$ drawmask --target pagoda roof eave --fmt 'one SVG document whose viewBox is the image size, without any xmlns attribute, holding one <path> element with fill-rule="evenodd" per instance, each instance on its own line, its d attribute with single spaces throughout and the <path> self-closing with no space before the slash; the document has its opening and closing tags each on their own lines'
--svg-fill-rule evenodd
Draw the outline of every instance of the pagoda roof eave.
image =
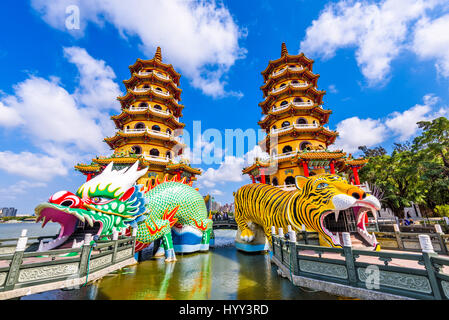
<svg viewBox="0 0 449 320">
<path fill-rule="evenodd" d="M 141 132 L 137 133 L 126 133 L 118 131 L 114 136 L 104 138 L 104 141 L 114 150 L 117 146 L 117 142 L 124 140 L 126 140 L 129 138 L 149 138 L 153 140 L 165 141 L 174 145 L 179 145 L 185 147 L 186 145 L 169 137 L 160 136 L 156 136 L 151 134 L 146 131 Z"/>
<path fill-rule="evenodd" d="M 126 80 L 123 80 L 123 84 L 124 83 L 126 88 L 128 89 L 142 82 L 142 80 L 155 80 L 159 82 L 159 83 L 163 85 L 167 85 L 168 84 L 175 93 L 176 99 L 181 100 L 181 97 L 182 89 L 177 86 L 176 85 L 171 79 L 164 79 L 160 78 L 152 73 L 151 75 L 140 75 L 137 73 L 133 73 L 130 79 Z"/>
<path fill-rule="evenodd" d="M 174 81 L 178 84 L 179 84 L 179 80 L 181 76 L 174 68 L 171 64 L 166 64 L 154 58 L 152 59 L 146 60 L 138 58 L 134 64 L 129 66 L 129 70 L 133 73 L 136 72 L 139 67 L 144 66 L 148 66 L 159 67 L 164 70 L 171 74 L 176 81 Z"/>
<path fill-rule="evenodd" d="M 309 94 L 313 97 L 315 104 L 321 105 L 323 101 L 322 102 L 323 97 L 327 92 L 323 90 L 318 90 L 314 88 L 312 84 L 308 85 L 310 86 L 304 87 L 300 87 L 286 86 L 285 89 L 274 93 L 270 93 L 259 105 L 263 110 L 264 114 L 268 111 L 266 109 L 273 100 L 277 100 L 281 96 L 285 94 L 290 95 L 297 91 L 301 91 L 305 94 Z"/>
<path fill-rule="evenodd" d="M 322 121 L 322 125 L 328 122 L 329 117 L 332 112 L 331 110 L 326 110 L 316 105 L 304 107 L 305 106 L 295 106 L 291 104 L 291 105 L 284 109 L 276 111 L 269 111 L 265 118 L 257 122 L 264 129 L 268 126 L 269 126 L 271 122 L 270 120 L 278 120 L 274 118 L 277 116 L 280 116 L 285 113 L 293 111 L 303 111 L 316 112 L 323 116 L 324 121 Z"/>
<path fill-rule="evenodd" d="M 247 167 L 242 170 L 242 174 L 246 174 L 251 172 L 253 170 L 260 167 L 264 167 L 263 168 L 271 166 L 269 162 L 264 162 L 257 160 L 256 161 L 256 162 L 251 165 L 252 166 Z"/>
<path fill-rule="evenodd" d="M 310 80 L 313 84 L 313 86 L 317 86 L 317 81 L 320 76 L 321 75 L 312 73 L 307 67 L 300 70 L 296 70 L 298 71 L 288 69 L 280 74 L 273 77 L 270 76 L 269 78 L 260 88 L 264 93 L 266 96 L 268 93 L 268 88 L 271 84 L 284 78 L 287 79 L 300 80 L 304 80 L 300 77 L 293 77 L 295 76 L 299 76 L 303 74 L 306 76 L 307 80 Z"/>
<path fill-rule="evenodd" d="M 180 114 L 177 116 L 180 116 L 181 112 L 184 107 L 185 106 L 176 102 L 173 96 L 167 97 L 162 96 L 155 93 L 151 90 L 144 92 L 131 92 L 129 89 L 126 94 L 122 96 L 117 97 L 117 100 L 119 100 L 122 106 L 122 108 L 126 108 L 131 102 L 133 102 L 137 100 L 136 98 L 147 97 L 151 98 L 151 101 L 155 101 L 160 100 L 162 104 L 163 103 L 167 103 L 173 107 Z"/>
<path fill-rule="evenodd" d="M 275 60 L 270 60 L 268 65 L 265 70 L 261 72 L 261 73 L 266 81 L 267 78 L 267 74 L 271 73 L 272 70 L 277 66 L 284 63 L 290 63 L 294 61 L 298 61 L 303 62 L 311 70 L 312 70 L 312 66 L 314 62 L 314 60 L 308 58 L 303 54 L 305 53 L 301 53 L 298 55 L 291 55 L 287 54 Z"/>
<path fill-rule="evenodd" d="M 150 114 L 156 117 L 158 117 L 166 121 L 171 121 L 175 129 L 181 129 L 185 127 L 185 124 L 177 121 L 173 115 L 174 114 L 167 115 L 163 115 L 150 109 L 139 111 L 132 111 L 132 112 L 126 109 L 123 109 L 121 113 L 118 115 L 114 115 L 110 117 L 115 123 L 117 127 L 121 127 L 122 121 L 129 117 L 131 118 L 136 115 L 148 115 Z"/>
<path fill-rule="evenodd" d="M 201 175 L 202 173 L 202 171 L 200 169 L 194 168 L 186 164 L 182 163 L 178 163 L 174 164 L 175 163 L 171 163 L 166 166 L 166 171 L 181 170 L 194 174 Z"/>
<path fill-rule="evenodd" d="M 88 165 L 89 164 L 83 164 L 81 163 L 74 166 L 75 169 L 83 173 L 97 173 L 99 172 L 101 168 L 100 166 L 96 164 L 92 164 Z"/>
</svg>

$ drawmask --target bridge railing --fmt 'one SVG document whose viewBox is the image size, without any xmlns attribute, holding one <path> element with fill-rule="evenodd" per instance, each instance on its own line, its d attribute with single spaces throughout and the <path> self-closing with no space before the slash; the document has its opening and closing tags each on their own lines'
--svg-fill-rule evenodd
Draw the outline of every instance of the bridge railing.
<svg viewBox="0 0 449 320">
<path fill-rule="evenodd" d="M 86 234 L 83 246 L 76 248 L 59 249 L 40 252 L 25 252 L 28 240 L 26 233 L 22 232 L 22 236 L 16 240 L 17 244 L 14 253 L 0 254 L 0 300 L 23 295 L 23 288 L 30 288 L 33 293 L 67 287 L 73 287 L 89 280 L 89 275 L 101 271 L 110 272 L 118 265 L 134 257 L 136 233 L 131 236 L 119 236 L 116 232 L 110 240 L 102 240 L 94 241 L 90 234 Z M 16 295 L 11 291 L 22 291 Z"/>
<path fill-rule="evenodd" d="M 377 240 L 382 248 L 387 249 L 413 251 L 419 252 L 421 249 L 419 242 L 419 233 L 405 232 L 401 232 L 397 224 L 393 224 L 393 232 L 374 232 Z M 449 234 L 444 234 L 440 225 L 436 224 L 434 227 L 435 229 L 434 233 L 428 233 L 435 251 L 441 254 L 448 255 L 449 253 Z"/>
<path fill-rule="evenodd" d="M 342 248 L 325 247 L 298 243 L 294 233 L 289 233 L 289 239 L 284 238 L 282 231 L 277 235 L 272 232 L 272 249 L 273 257 L 288 270 L 288 278 L 293 281 L 293 277 L 303 277 L 356 288 L 360 288 L 405 297 L 419 299 L 449 299 L 449 258 L 438 255 L 434 252 L 430 238 L 426 235 L 420 235 L 421 253 L 411 253 L 384 251 L 359 250 L 353 249 L 349 234 L 344 235 L 344 244 Z"/>
</svg>

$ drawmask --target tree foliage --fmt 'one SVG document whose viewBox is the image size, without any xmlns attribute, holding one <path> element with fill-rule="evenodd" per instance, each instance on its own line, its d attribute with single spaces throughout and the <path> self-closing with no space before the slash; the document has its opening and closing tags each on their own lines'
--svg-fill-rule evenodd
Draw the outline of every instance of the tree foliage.
<svg viewBox="0 0 449 320">
<path fill-rule="evenodd" d="M 423 130 L 421 135 L 415 138 L 412 143 L 394 143 L 394 149 L 390 155 L 381 147 L 370 149 L 365 146 L 358 147 L 370 161 L 360 172 L 361 179 L 380 188 L 384 192 L 382 201 L 384 205 L 392 209 L 397 216 L 402 216 L 404 207 L 409 206 L 411 201 L 428 207 L 435 211 L 436 206 L 449 204 L 449 120 L 443 117 L 429 121 L 418 122 L 418 126 Z"/>
</svg>

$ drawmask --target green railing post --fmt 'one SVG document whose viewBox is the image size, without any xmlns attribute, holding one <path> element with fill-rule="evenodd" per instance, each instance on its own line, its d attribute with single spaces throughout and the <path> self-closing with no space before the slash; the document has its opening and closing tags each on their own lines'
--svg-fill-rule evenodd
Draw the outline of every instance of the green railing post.
<svg viewBox="0 0 449 320">
<path fill-rule="evenodd" d="M 275 246 L 275 242 L 276 230 L 275 226 L 271 226 L 271 241 L 272 251 L 272 255 L 275 256 L 276 251 Z"/>
<path fill-rule="evenodd" d="M 348 278 L 350 285 L 355 286 L 356 286 L 357 282 L 357 273 L 356 275 L 354 256 L 352 250 L 352 243 L 349 232 L 344 232 L 342 233 L 343 243 L 343 249 L 345 260 L 347 270 L 348 274 Z"/>
<path fill-rule="evenodd" d="M 302 227 L 302 231 L 304 242 L 307 246 L 308 242 L 308 237 L 305 225 L 303 223 Z"/>
<path fill-rule="evenodd" d="M 290 230 L 289 233 L 289 237 L 290 257 L 290 265 L 293 270 L 293 274 L 298 275 L 299 269 L 298 259 L 297 254 L 297 246 L 296 231 L 294 230 Z"/>
<path fill-rule="evenodd" d="M 84 241 L 80 257 L 79 273 L 79 277 L 81 278 L 87 275 L 87 271 L 89 259 L 89 255 L 91 251 L 91 247 L 90 243 L 92 239 L 92 235 L 90 234 L 85 234 Z"/>
<path fill-rule="evenodd" d="M 13 290 L 16 284 L 19 277 L 20 269 L 23 259 L 24 252 L 26 248 L 28 238 L 26 237 L 27 229 L 23 229 L 20 237 L 18 240 L 13 258 L 11 262 L 6 280 L 4 289 L 5 291 L 9 290 Z"/>
<path fill-rule="evenodd" d="M 283 228 L 278 228 L 278 234 L 280 246 L 281 260 L 280 262 L 283 263 L 284 258 L 283 245 L 283 241 L 285 241 L 284 237 Z"/>
<path fill-rule="evenodd" d="M 434 225 L 435 227 L 436 234 L 440 245 L 441 250 L 440 250 L 443 254 L 448 255 L 448 251 L 444 240 L 442 236 L 444 233 L 442 230 L 441 225 L 437 223 L 437 224 Z"/>
<path fill-rule="evenodd" d="M 114 229 L 112 237 L 113 245 L 112 263 L 113 264 L 115 264 L 116 260 L 116 257 L 118 249 L 118 241 L 119 233 L 116 229 L 115 231 Z"/>
<path fill-rule="evenodd" d="M 438 300 L 442 300 L 442 297 L 438 283 L 438 281 L 435 275 L 436 271 L 431 259 L 432 257 L 439 256 L 435 253 L 430 237 L 427 235 L 419 235 L 419 240 L 422 251 L 424 265 L 426 270 L 428 274 L 428 278 L 431 286 L 434 298 Z"/>
<path fill-rule="evenodd" d="M 403 241 L 402 241 L 400 229 L 398 225 L 399 224 L 393 224 L 394 231 L 395 235 L 398 245 L 398 249 L 404 249 Z"/>
<path fill-rule="evenodd" d="M 133 242 L 132 243 L 132 256 L 136 255 L 135 254 L 136 239 L 137 235 L 137 228 L 133 228 L 132 231 Z"/>
</svg>

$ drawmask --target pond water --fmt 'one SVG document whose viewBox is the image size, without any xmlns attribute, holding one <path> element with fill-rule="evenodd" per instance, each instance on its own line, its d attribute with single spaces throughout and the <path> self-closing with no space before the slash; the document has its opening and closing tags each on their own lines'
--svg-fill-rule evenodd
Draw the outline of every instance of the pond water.
<svg viewBox="0 0 449 320">
<path fill-rule="evenodd" d="M 138 300 L 169 299 L 204 300 L 208 299 L 217 300 L 239 300 L 243 299 L 254 300 L 273 299 L 280 300 L 303 299 L 339 299 L 339 297 L 320 292 L 315 292 L 292 285 L 290 281 L 277 275 L 277 266 L 271 264 L 269 254 L 248 254 L 236 250 L 233 244 L 236 230 L 215 230 L 216 247 L 205 253 L 198 253 L 182 255 L 177 255 L 178 261 L 173 263 L 165 263 L 164 258 L 150 259 L 137 264 L 112 273 L 99 280 L 84 287 L 68 290 L 57 290 L 21 297 L 22 300 L 38 299 L 89 300 Z M 15 231 L 12 225 L 0 225 L 0 238 L 11 236 L 17 236 L 22 228 L 28 228 L 30 236 L 43 234 L 29 224 L 17 224 Z M 45 234 L 54 234 L 58 231 L 57 224 L 53 228 L 52 233 L 47 228 L 38 230 L 46 230 Z"/>
</svg>

